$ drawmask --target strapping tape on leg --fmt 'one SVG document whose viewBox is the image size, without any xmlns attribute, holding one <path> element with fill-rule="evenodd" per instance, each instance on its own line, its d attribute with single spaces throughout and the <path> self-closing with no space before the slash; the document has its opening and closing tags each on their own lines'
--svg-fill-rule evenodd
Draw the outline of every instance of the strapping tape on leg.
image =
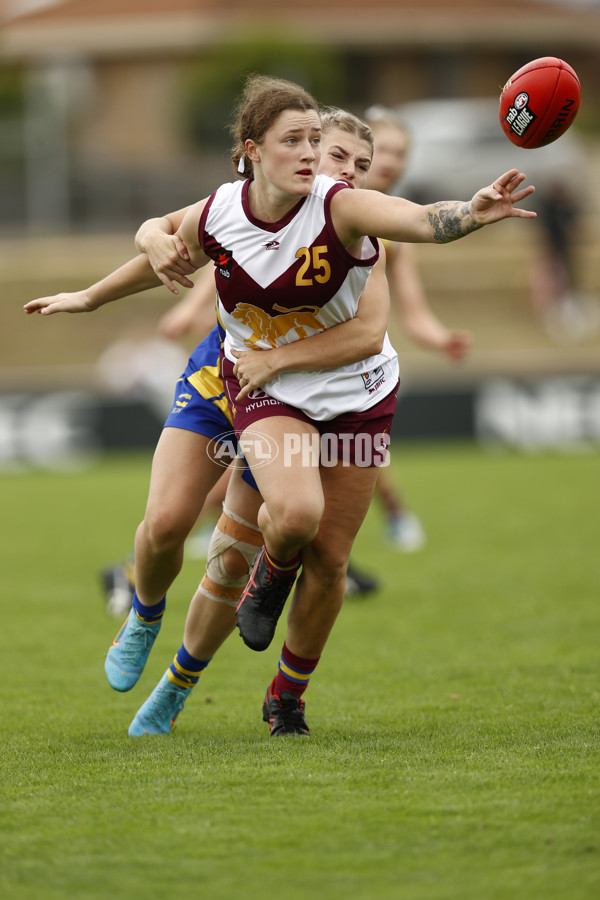
<svg viewBox="0 0 600 900">
<path fill-rule="evenodd" d="M 206 573 L 199 587 L 200 592 L 216 602 L 222 602 L 235 607 L 238 602 L 241 589 L 245 586 L 257 551 L 263 544 L 262 534 L 258 528 L 225 508 L 215 528 L 208 548 Z M 236 549 L 247 563 L 247 571 L 242 576 L 234 577 L 228 574 L 223 561 L 223 554 L 230 548 Z"/>
</svg>

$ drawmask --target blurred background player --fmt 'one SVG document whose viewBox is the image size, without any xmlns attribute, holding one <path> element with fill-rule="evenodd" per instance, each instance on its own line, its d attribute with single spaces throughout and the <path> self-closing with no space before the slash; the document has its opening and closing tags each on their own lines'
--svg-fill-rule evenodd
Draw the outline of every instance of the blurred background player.
<svg viewBox="0 0 600 900">
<path fill-rule="evenodd" d="M 600 326 L 600 310 L 597 297 L 580 289 L 576 249 L 579 243 L 582 212 L 579 186 L 564 179 L 562 171 L 544 182 L 538 196 L 538 221 L 540 228 L 540 244 L 538 253 L 533 260 L 530 274 L 531 294 L 534 311 L 540 320 L 548 336 L 558 343 L 577 342 L 595 333 Z"/>
<path fill-rule="evenodd" d="M 384 241 L 387 259 L 386 270 L 392 305 L 407 336 L 422 347 L 441 353 L 455 363 L 465 359 L 470 343 L 469 335 L 464 331 L 447 329 L 429 307 L 415 260 L 413 245 Z M 409 148 L 409 134 L 405 125 L 394 111 L 380 106 L 372 106 L 365 113 L 365 120 L 372 130 L 374 139 L 374 153 L 366 184 L 366 188 L 391 194 L 405 172 Z M 416 552 L 424 546 L 426 538 L 422 522 L 408 506 L 402 492 L 397 489 L 389 469 L 380 469 L 376 487 L 376 496 L 385 513 L 387 539 L 402 552 Z"/>
</svg>

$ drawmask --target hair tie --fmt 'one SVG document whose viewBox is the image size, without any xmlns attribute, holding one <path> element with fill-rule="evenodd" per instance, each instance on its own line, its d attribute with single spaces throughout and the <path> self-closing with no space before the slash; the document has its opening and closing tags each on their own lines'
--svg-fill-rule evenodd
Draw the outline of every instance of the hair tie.
<svg viewBox="0 0 600 900">
<path fill-rule="evenodd" d="M 237 166 L 238 171 L 240 174 L 244 174 L 245 170 L 245 156 L 243 153 L 238 163 L 238 168 Z"/>
</svg>

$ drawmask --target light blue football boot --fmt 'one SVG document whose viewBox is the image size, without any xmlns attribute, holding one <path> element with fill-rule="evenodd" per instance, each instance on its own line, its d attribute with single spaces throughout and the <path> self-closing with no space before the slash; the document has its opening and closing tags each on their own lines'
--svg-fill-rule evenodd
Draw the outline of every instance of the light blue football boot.
<svg viewBox="0 0 600 900">
<path fill-rule="evenodd" d="M 138 618 L 134 609 L 132 608 L 127 619 L 117 635 L 107 654 L 105 665 L 105 671 L 108 682 L 113 689 L 123 692 L 130 690 L 137 682 L 142 673 L 155 640 L 161 627 L 162 619 L 152 624 L 145 623 Z"/>
<path fill-rule="evenodd" d="M 168 678 L 169 670 L 168 668 L 151 694 L 136 714 L 129 727 L 128 734 L 133 737 L 157 734 L 169 734 L 176 719 L 183 707 L 192 687 L 184 688 L 172 683 Z"/>
</svg>

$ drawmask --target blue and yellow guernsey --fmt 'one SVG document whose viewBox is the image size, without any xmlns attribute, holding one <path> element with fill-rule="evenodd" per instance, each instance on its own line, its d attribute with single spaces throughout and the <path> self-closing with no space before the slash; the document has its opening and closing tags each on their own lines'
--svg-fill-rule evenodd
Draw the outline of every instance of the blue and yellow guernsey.
<svg viewBox="0 0 600 900">
<path fill-rule="evenodd" d="M 183 374 L 176 384 L 173 406 L 165 422 L 165 427 L 172 427 L 194 432 L 232 448 L 237 446 L 237 441 L 224 391 L 220 368 L 220 355 L 226 333 L 217 313 L 217 325 L 201 343 L 193 351 Z M 247 464 L 242 473 L 242 477 L 253 489 L 258 490 L 256 483 Z"/>
<path fill-rule="evenodd" d="M 225 335 L 225 329 L 218 318 L 217 325 L 201 343 L 193 351 L 183 374 L 176 385 L 174 404 L 164 425 L 196 431 L 212 438 L 220 434 L 231 430 L 231 417 L 224 391 L 220 370 L 220 355 Z"/>
</svg>

